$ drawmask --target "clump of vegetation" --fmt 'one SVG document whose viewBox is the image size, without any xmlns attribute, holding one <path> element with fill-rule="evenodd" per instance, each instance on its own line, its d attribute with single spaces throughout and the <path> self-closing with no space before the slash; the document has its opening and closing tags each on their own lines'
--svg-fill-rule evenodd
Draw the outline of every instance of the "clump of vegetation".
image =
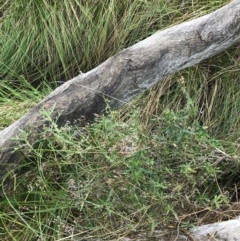
<svg viewBox="0 0 240 241">
<path fill-rule="evenodd" d="M 23 132 L 18 141 L 16 148 L 24 154 L 25 161 L 18 168 L 7 174 L 1 186 L 2 192 L 0 203 L 0 240 L 73 240 L 97 238 L 115 239 L 143 231 L 149 236 L 155 236 L 154 231 L 164 227 L 168 229 L 182 229 L 195 225 L 231 218 L 240 212 L 236 205 L 238 201 L 239 181 L 239 142 L 240 126 L 239 111 L 240 107 L 239 62 L 239 46 L 235 46 L 224 53 L 193 67 L 166 78 L 136 100 L 119 110 L 112 110 L 108 107 L 104 116 L 96 116 L 94 124 L 81 119 L 60 128 L 45 109 L 42 113 L 49 125 L 37 136 L 34 145 L 28 142 L 29 133 Z M 227 1 L 196 1 L 190 3 L 183 1 L 121 1 L 108 0 L 90 1 L 35 1 L 9 0 L 2 2 L 0 50 L 0 125 L 2 130 L 28 110 L 45 95 L 51 91 L 48 82 L 73 77 L 78 70 L 88 71 L 118 51 L 151 34 L 155 31 L 191 18 L 203 15 L 220 7 Z"/>
<path fill-rule="evenodd" d="M 50 113 L 44 112 L 45 119 L 51 123 L 37 138 L 37 142 L 31 146 L 27 140 L 28 134 L 23 132 L 19 148 L 27 154 L 26 160 L 22 167 L 24 171 L 19 177 L 14 176 L 14 171 L 6 175 L 6 179 L 15 179 L 13 191 L 3 190 L 5 200 L 2 203 L 2 211 L 6 214 L 1 217 L 3 229 L 13 227 L 16 232 L 9 233 L 7 237 L 13 237 L 22 240 L 29 240 L 36 236 L 41 240 L 49 240 L 53 237 L 58 239 L 76 236 L 81 237 L 102 237 L 114 238 L 130 234 L 139 231 L 146 231 L 150 234 L 164 225 L 169 225 L 185 227 L 190 224 L 197 224 L 200 220 L 204 223 L 204 216 L 208 211 L 210 216 L 224 208 L 226 216 L 231 214 L 231 207 L 230 203 L 236 201 L 236 192 L 232 189 L 237 173 L 235 168 L 239 165 L 238 160 L 226 153 L 220 141 L 210 137 L 206 129 L 196 120 L 197 110 L 183 88 L 183 93 L 186 97 L 186 103 L 184 107 L 177 111 L 166 109 L 160 117 L 156 117 L 151 120 L 151 130 L 141 123 L 141 116 L 136 108 L 128 113 L 128 119 L 122 120 L 119 112 L 108 109 L 106 116 L 96 117 L 96 122 L 92 124 L 78 125 L 73 126 L 69 125 L 59 128 L 50 118 Z"/>
</svg>

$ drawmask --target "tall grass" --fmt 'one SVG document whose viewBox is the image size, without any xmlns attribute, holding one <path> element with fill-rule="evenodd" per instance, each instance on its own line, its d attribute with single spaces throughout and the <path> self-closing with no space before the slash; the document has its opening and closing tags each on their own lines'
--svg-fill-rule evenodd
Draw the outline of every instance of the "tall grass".
<svg viewBox="0 0 240 241">
<path fill-rule="evenodd" d="M 6 175 L 2 185 L 2 196 L 0 202 L 0 240 L 73 240 L 97 238 L 116 239 L 144 231 L 149 239 L 155 235 L 155 231 L 164 227 L 169 230 L 183 229 L 193 225 L 231 218 L 238 214 L 240 210 L 237 206 L 239 186 L 239 112 L 240 102 L 239 71 L 239 46 L 235 46 L 221 54 L 198 65 L 169 76 L 133 102 L 118 110 L 106 110 L 107 115 L 96 117 L 95 123 L 87 123 L 83 120 L 76 120 L 75 126 L 67 125 L 59 129 L 46 110 L 42 113 L 51 125 L 43 130 L 37 138 L 39 142 L 31 146 L 27 140 L 28 134 L 22 131 L 17 148 L 27 155 L 21 166 L 21 174 L 17 175 L 19 167 Z M 64 81 L 76 75 L 80 70 L 84 72 L 93 68 L 123 47 L 127 47 L 156 31 L 192 18 L 201 16 L 222 6 L 228 1 L 166 1 L 162 0 L 150 1 L 82 0 L 44 1 L 0 1 L 3 15 L 0 19 L 1 30 L 0 47 L 0 125 L 2 129 L 18 118 L 50 91 L 48 82 Z"/>
<path fill-rule="evenodd" d="M 203 15 L 223 5 L 226 1 L 209 1 L 207 5 L 204 1 L 194 1 L 190 5 L 188 1 L 165 1 L 161 0 L 153 1 L 124 1 L 108 0 L 86 1 L 75 0 L 71 1 L 66 0 L 57 2 L 47 0 L 41 1 L 9 0 L 7 1 L 1 1 L 3 16 L 1 19 L 1 58 L 0 73 L 1 79 L 18 79 L 21 75 L 28 81 L 37 85 L 44 81 L 67 80 L 77 74 L 80 70 L 84 72 L 90 70 L 118 51 L 123 47 L 127 47 L 151 34 L 157 30 L 162 29 L 185 20 Z"/>
<path fill-rule="evenodd" d="M 226 138 L 235 141 L 239 138 L 239 121 L 240 121 L 238 113 L 240 108 L 239 87 L 239 72 L 240 68 L 238 54 L 239 50 L 239 46 L 235 46 L 224 53 L 210 59 L 196 66 L 189 68 L 178 73 L 173 76 L 167 78 L 152 88 L 148 95 L 146 95 L 144 115 L 147 122 L 147 124 L 152 115 L 161 115 L 161 112 L 165 109 L 171 108 L 178 109 L 185 103 L 183 94 L 181 90 L 182 83 L 184 86 L 198 108 L 198 114 L 197 118 L 202 125 L 205 126 L 214 137 L 222 139 Z"/>
</svg>

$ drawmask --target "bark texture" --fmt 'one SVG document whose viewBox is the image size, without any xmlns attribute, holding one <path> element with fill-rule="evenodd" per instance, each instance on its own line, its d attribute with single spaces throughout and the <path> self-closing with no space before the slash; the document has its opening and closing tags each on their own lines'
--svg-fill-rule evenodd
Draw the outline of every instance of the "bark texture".
<svg viewBox="0 0 240 241">
<path fill-rule="evenodd" d="M 231 46 L 240 42 L 240 1 L 236 0 L 212 13 L 191 21 L 180 24 L 156 33 L 142 41 L 116 54 L 94 69 L 84 74 L 82 74 L 70 80 L 55 90 L 21 118 L 4 130 L 0 132 L 0 182 L 6 173 L 21 162 L 22 156 L 20 152 L 13 152 L 15 145 L 14 139 L 20 135 L 20 130 L 31 131 L 29 138 L 29 142 L 33 142 L 35 134 L 40 132 L 44 124 L 43 117 L 40 109 L 53 110 L 51 115 L 54 120 L 60 115 L 58 119 L 58 124 L 63 126 L 66 121 L 71 122 L 85 115 L 87 119 L 91 119 L 94 113 L 101 113 L 105 107 L 105 99 L 109 99 L 111 107 L 116 108 L 130 101 L 139 94 L 153 86 L 157 82 L 167 75 L 196 64 L 207 58 L 217 54 Z"/>
</svg>

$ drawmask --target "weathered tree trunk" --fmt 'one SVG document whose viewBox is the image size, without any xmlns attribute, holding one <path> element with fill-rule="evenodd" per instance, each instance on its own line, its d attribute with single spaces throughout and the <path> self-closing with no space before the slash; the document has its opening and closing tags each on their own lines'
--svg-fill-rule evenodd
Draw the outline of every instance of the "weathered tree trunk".
<svg viewBox="0 0 240 241">
<path fill-rule="evenodd" d="M 152 239 L 162 241 L 168 241 L 172 240 L 181 241 L 240 241 L 240 217 L 236 217 L 238 218 L 232 220 L 216 223 L 204 225 L 198 227 L 192 228 L 187 232 L 182 230 L 168 231 L 170 230 L 155 230 L 152 235 Z M 130 238 L 122 239 L 122 241 L 147 241 L 150 239 L 147 235 L 147 233 L 141 233 L 134 235 Z M 96 239 L 96 241 L 104 241 L 100 239 Z"/>
<path fill-rule="evenodd" d="M 195 241 L 223 241 L 231 241 L 240 240 L 240 217 L 237 218 L 232 220 L 216 223 L 205 225 L 198 227 L 190 229 L 190 234 L 194 237 Z"/>
<path fill-rule="evenodd" d="M 21 162 L 21 156 L 19 152 L 12 152 L 15 146 L 15 142 L 13 138 L 19 136 L 21 130 L 31 130 L 31 135 L 28 142 L 32 142 L 36 133 L 40 132 L 43 126 L 43 118 L 40 109 L 50 110 L 54 107 L 51 115 L 54 120 L 60 114 L 57 124 L 62 125 L 67 121 L 72 121 L 82 116 L 92 119 L 93 113 L 100 113 L 105 107 L 105 99 L 109 99 L 111 107 L 117 107 L 126 103 L 131 100 L 140 93 L 148 89 L 167 75 L 198 63 L 205 59 L 218 53 L 239 42 L 240 42 L 240 1 L 236 0 L 212 13 L 194 20 L 180 24 L 162 31 L 160 31 L 140 42 L 122 51 L 110 58 L 100 65 L 87 73 L 77 76 L 64 84 L 55 90 L 25 115 L 0 133 L 0 180 L 2 180 L 4 174 Z"/>
</svg>

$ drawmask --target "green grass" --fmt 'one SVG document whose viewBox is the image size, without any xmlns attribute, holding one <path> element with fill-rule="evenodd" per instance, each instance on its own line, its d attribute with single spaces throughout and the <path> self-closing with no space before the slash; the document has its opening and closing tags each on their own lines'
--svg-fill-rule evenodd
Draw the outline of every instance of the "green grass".
<svg viewBox="0 0 240 241">
<path fill-rule="evenodd" d="M 123 47 L 127 47 L 153 33 L 158 30 L 195 17 L 201 16 L 223 5 L 227 1 L 209 1 L 207 5 L 204 1 L 196 1 L 190 4 L 186 1 L 181 3 L 177 0 L 168 2 L 162 0 L 152 1 L 127 1 L 120 3 L 115 0 L 83 1 L 76 0 L 70 1 L 66 0 L 56 3 L 47 0 L 41 1 L 9 0 L 5 1 L 1 0 L 3 16 L 0 20 L 1 29 L 0 36 L 1 55 L 0 64 L 0 78 L 17 80 L 19 76 L 22 76 L 30 82 L 38 85 L 43 81 L 67 80 L 71 77 L 77 75 L 80 70 L 84 72 L 90 70 L 118 51 Z"/>
<path fill-rule="evenodd" d="M 50 124 L 37 137 L 38 142 L 32 145 L 28 142 L 28 133 L 22 132 L 17 148 L 26 153 L 26 159 L 21 165 L 22 170 L 21 175 L 17 175 L 19 167 L 6 175 L 2 185 L 2 196 L 0 200 L 0 240 L 70 240 L 95 237 L 113 240 L 145 231 L 149 237 L 155 236 L 155 232 L 163 226 L 169 229 L 183 229 L 195 225 L 227 219 L 236 216 L 240 211 L 236 206 L 238 200 L 239 184 L 240 84 L 239 46 L 234 46 L 227 51 L 202 63 L 167 77 L 149 91 L 119 110 L 107 108 L 105 116 L 97 116 L 94 123 L 87 123 L 84 119 L 76 121 L 74 126 L 67 124 L 59 129 L 47 110 L 42 112 Z M 124 47 L 131 45 L 156 31 L 192 18 L 199 17 L 224 5 L 228 1 L 120 1 L 110 0 L 88 1 L 22 1 L 0 1 L 4 15 L 0 20 L 1 29 L 0 36 L 0 128 L 3 129 L 21 116 L 52 90 L 47 82 L 71 78 L 80 70 L 88 71 Z"/>
<path fill-rule="evenodd" d="M 1 125 L 0 126 L 0 131 L 6 127 L 11 124 L 17 119 L 19 118 L 25 113 L 32 107 L 36 105 L 40 100 L 42 100 L 45 95 L 50 92 L 51 88 L 48 85 L 44 84 L 41 92 L 33 87 L 26 79 L 20 78 L 21 82 L 17 83 L 13 82 L 10 80 L 2 80 L 0 83 L 0 121 Z"/>
</svg>

